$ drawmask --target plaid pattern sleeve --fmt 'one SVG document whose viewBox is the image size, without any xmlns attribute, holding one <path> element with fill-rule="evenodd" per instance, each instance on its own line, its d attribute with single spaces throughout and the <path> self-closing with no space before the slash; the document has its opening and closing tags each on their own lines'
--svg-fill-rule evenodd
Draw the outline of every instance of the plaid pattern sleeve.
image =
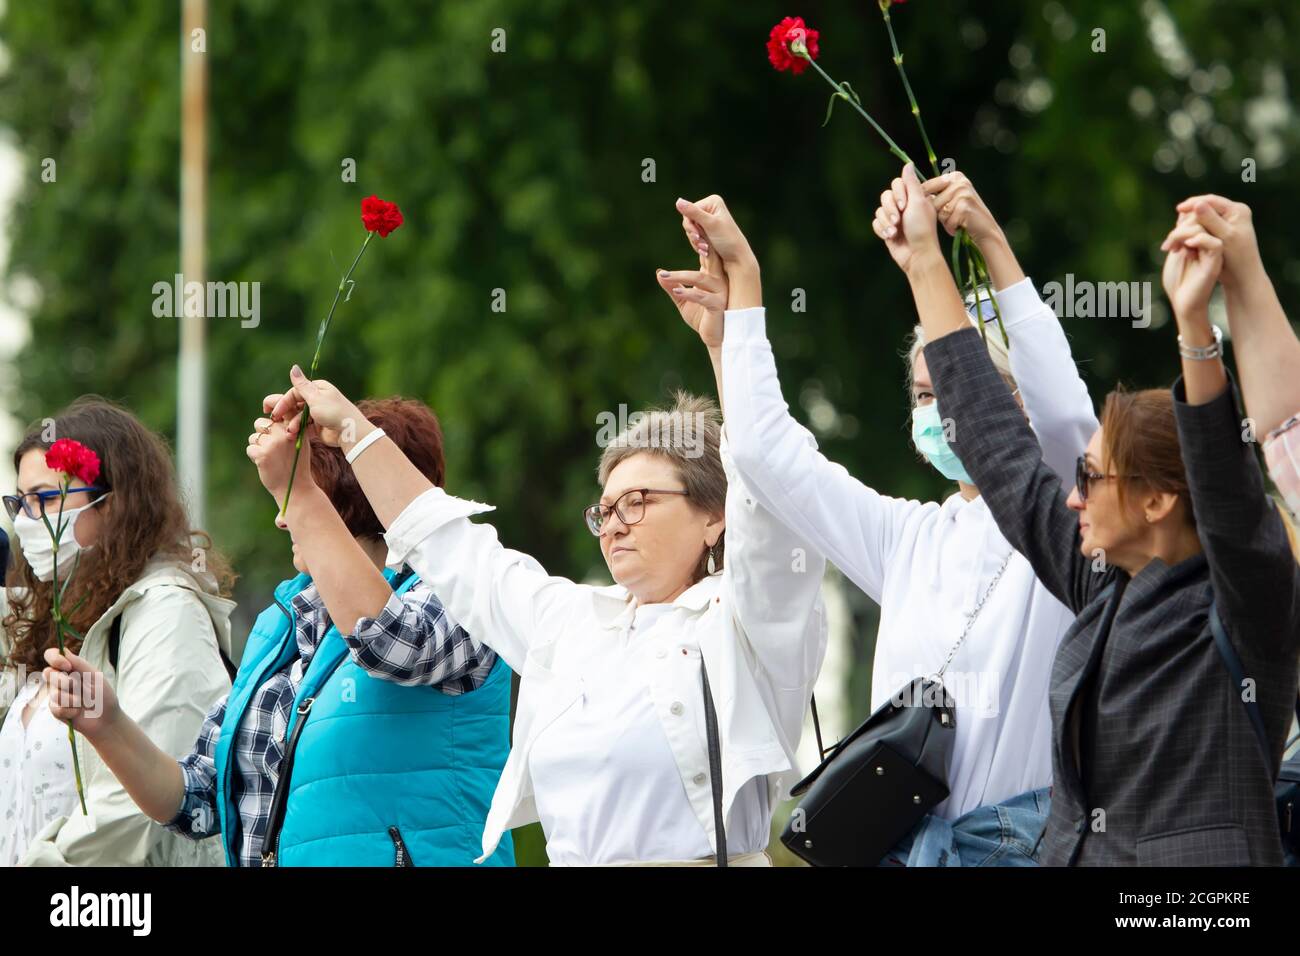
<svg viewBox="0 0 1300 956">
<path fill-rule="evenodd" d="M 1198 535 L 1205 550 L 1215 595 L 1223 618 L 1241 639 L 1257 641 L 1257 646 L 1294 646 L 1300 633 L 1300 574 L 1281 515 L 1266 491 L 1263 473 L 1250 440 L 1244 440 L 1244 419 L 1239 413 L 1235 383 L 1229 374 L 1229 385 L 1220 396 L 1199 405 L 1188 404 L 1182 377 L 1173 386 L 1174 409 Z"/>
<path fill-rule="evenodd" d="M 1269 433 L 1263 446 L 1270 475 L 1293 513 L 1300 518 L 1300 413 L 1297 413 Z"/>
<path fill-rule="evenodd" d="M 360 618 L 352 634 L 343 636 L 356 662 L 374 676 L 408 686 L 427 685 L 451 696 L 472 691 L 485 681 L 496 661 L 495 652 L 474 638 L 452 619 L 429 587 L 420 582 L 401 595 L 394 593 L 377 616 Z"/>
<path fill-rule="evenodd" d="M 1066 504 L 1069 492 L 1054 471 L 1043 461 L 1041 448 L 1009 389 L 991 361 L 978 330 L 971 327 L 947 334 L 925 345 L 924 352 L 942 417 L 953 420 L 951 447 L 974 480 L 1007 541 L 1027 558 L 1040 581 L 1064 604 L 1077 614 L 1113 577 L 1103 555 L 1085 556 L 1080 551 L 1079 521 Z"/>
<path fill-rule="evenodd" d="M 224 695 L 215 703 L 206 716 L 193 750 L 190 754 L 178 761 L 183 776 L 184 792 L 181 805 L 175 817 L 165 825 L 168 830 L 196 840 L 204 839 L 219 832 L 216 798 L 215 753 L 228 698 Z"/>
</svg>

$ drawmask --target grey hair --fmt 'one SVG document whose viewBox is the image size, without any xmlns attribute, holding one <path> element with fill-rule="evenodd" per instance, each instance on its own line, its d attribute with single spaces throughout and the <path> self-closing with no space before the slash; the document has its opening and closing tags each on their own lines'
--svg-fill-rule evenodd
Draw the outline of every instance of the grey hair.
<svg viewBox="0 0 1300 956">
<path fill-rule="evenodd" d="M 1002 340 L 1001 335 L 997 330 L 996 322 L 985 319 L 986 347 L 995 367 L 1013 392 L 1018 386 L 1012 370 L 1008 348 Z M 909 392 L 914 382 L 914 371 L 916 359 L 926 344 L 923 327 L 918 324 L 914 328 L 908 342 L 908 384 Z M 972 325 L 978 327 L 978 320 L 973 316 L 967 315 Z"/>
<path fill-rule="evenodd" d="M 710 515 L 725 515 L 727 481 L 720 454 L 722 419 L 718 404 L 711 399 L 679 390 L 674 394 L 672 407 L 651 409 L 643 413 L 604 448 L 597 469 L 598 482 L 604 488 L 613 470 L 626 459 L 638 454 L 651 454 L 671 462 L 685 488 L 689 506 Z M 715 568 L 721 571 L 724 555 L 725 531 L 713 548 Z M 707 575 L 708 550 L 701 555 L 696 581 Z"/>
</svg>

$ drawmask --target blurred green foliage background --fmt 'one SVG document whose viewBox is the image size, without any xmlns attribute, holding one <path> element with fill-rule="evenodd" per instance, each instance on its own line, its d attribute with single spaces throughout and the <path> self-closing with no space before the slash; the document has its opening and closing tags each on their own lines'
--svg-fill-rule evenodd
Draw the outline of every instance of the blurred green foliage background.
<svg viewBox="0 0 1300 956">
<path fill-rule="evenodd" d="M 909 449 L 902 346 L 914 320 L 906 286 L 869 230 L 874 206 L 897 166 L 863 121 L 842 105 L 823 130 L 828 87 L 814 74 L 776 74 L 765 61 L 767 30 L 787 13 L 821 30 L 821 66 L 859 91 L 865 106 L 915 157 L 923 154 L 893 66 L 876 1 L 583 3 L 576 0 L 316 0 L 220 0 L 209 4 L 210 135 L 209 280 L 261 282 L 261 325 L 245 330 L 235 318 L 209 320 L 208 526 L 242 575 L 238 596 L 245 624 L 290 571 L 288 543 L 242 449 L 264 393 L 282 388 L 291 362 L 306 364 L 338 278 L 363 237 L 357 204 L 371 192 L 401 204 L 407 225 L 368 253 L 327 340 L 320 372 L 353 396 L 414 395 L 434 407 L 446 429 L 449 490 L 494 504 L 505 543 L 536 555 L 553 574 L 607 577 L 579 513 L 595 496 L 597 414 L 661 402 L 674 386 L 713 391 L 707 356 L 653 281 L 654 268 L 691 266 L 672 200 L 722 193 L 762 260 L 770 325 L 788 401 L 819 436 L 824 452 L 870 485 L 899 496 L 937 498 L 949 490 Z M 1157 313 L 1149 330 L 1120 319 L 1064 319 L 1095 398 L 1116 383 L 1165 384 L 1176 375 L 1176 352 L 1159 291 L 1159 243 L 1186 194 L 1217 191 L 1253 204 L 1266 263 L 1292 315 L 1300 298 L 1300 267 L 1289 219 L 1300 192 L 1286 171 L 1300 131 L 1288 91 L 1296 82 L 1300 5 L 1258 0 L 914 1 L 894 10 L 895 27 L 937 153 L 956 159 L 1000 218 L 1038 288 L 1051 280 L 1152 281 Z M 33 336 L 0 383 L 0 406 L 24 421 L 50 414 L 79 394 L 94 391 L 125 402 L 157 430 L 175 436 L 177 322 L 153 317 L 153 284 L 178 272 L 180 5 L 152 0 L 9 0 L 1 22 L 0 126 L 25 159 L 3 293 L 22 287 Z M 851 698 L 866 711 L 874 611 L 855 593 L 859 625 Z M 57 182 L 40 182 L 40 161 L 57 160 Z M 491 51 L 493 29 L 505 29 L 506 52 Z M 492 312 L 493 289 L 505 289 L 507 311 Z M 341 180 L 344 159 L 356 160 L 356 183 Z M 791 311 L 794 289 L 805 290 L 807 312 Z M 541 859 L 535 831 L 520 856 Z M 1243 160 L 1253 160 L 1258 181 L 1243 183 Z"/>
</svg>

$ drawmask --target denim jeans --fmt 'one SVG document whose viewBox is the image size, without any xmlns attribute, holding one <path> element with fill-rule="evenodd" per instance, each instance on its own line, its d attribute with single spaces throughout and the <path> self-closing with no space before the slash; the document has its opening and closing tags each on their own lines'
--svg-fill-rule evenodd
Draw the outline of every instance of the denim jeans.
<svg viewBox="0 0 1300 956">
<path fill-rule="evenodd" d="M 1040 839 L 1046 825 L 1050 807 L 1049 787 L 1017 795 L 999 804 L 979 807 L 952 821 L 929 814 L 888 853 L 880 865 L 918 867 L 1036 866 Z"/>
</svg>

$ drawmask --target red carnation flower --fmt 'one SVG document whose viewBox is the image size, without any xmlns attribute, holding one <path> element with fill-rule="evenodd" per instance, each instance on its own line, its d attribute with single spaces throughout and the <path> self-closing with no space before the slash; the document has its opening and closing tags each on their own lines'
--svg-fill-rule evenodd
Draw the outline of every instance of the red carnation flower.
<svg viewBox="0 0 1300 956">
<path fill-rule="evenodd" d="M 797 76 L 807 68 L 809 59 L 815 60 L 819 54 L 819 32 L 806 26 L 801 17 L 787 17 L 771 29 L 767 46 L 769 60 L 774 68 L 779 71 L 789 70 Z M 808 59 L 791 52 L 791 45 L 801 40 L 807 53 Z"/>
<path fill-rule="evenodd" d="M 92 485 L 100 473 L 100 459 L 96 453 L 79 442 L 69 439 L 58 439 L 46 452 L 45 463 L 48 468 L 79 479 L 83 484 Z"/>
<path fill-rule="evenodd" d="M 395 203 L 385 201 L 380 199 L 374 194 L 362 200 L 361 209 L 361 216 L 364 227 L 369 232 L 378 232 L 381 238 L 387 237 L 390 233 L 402 225 L 404 220 L 401 211 Z"/>
</svg>

